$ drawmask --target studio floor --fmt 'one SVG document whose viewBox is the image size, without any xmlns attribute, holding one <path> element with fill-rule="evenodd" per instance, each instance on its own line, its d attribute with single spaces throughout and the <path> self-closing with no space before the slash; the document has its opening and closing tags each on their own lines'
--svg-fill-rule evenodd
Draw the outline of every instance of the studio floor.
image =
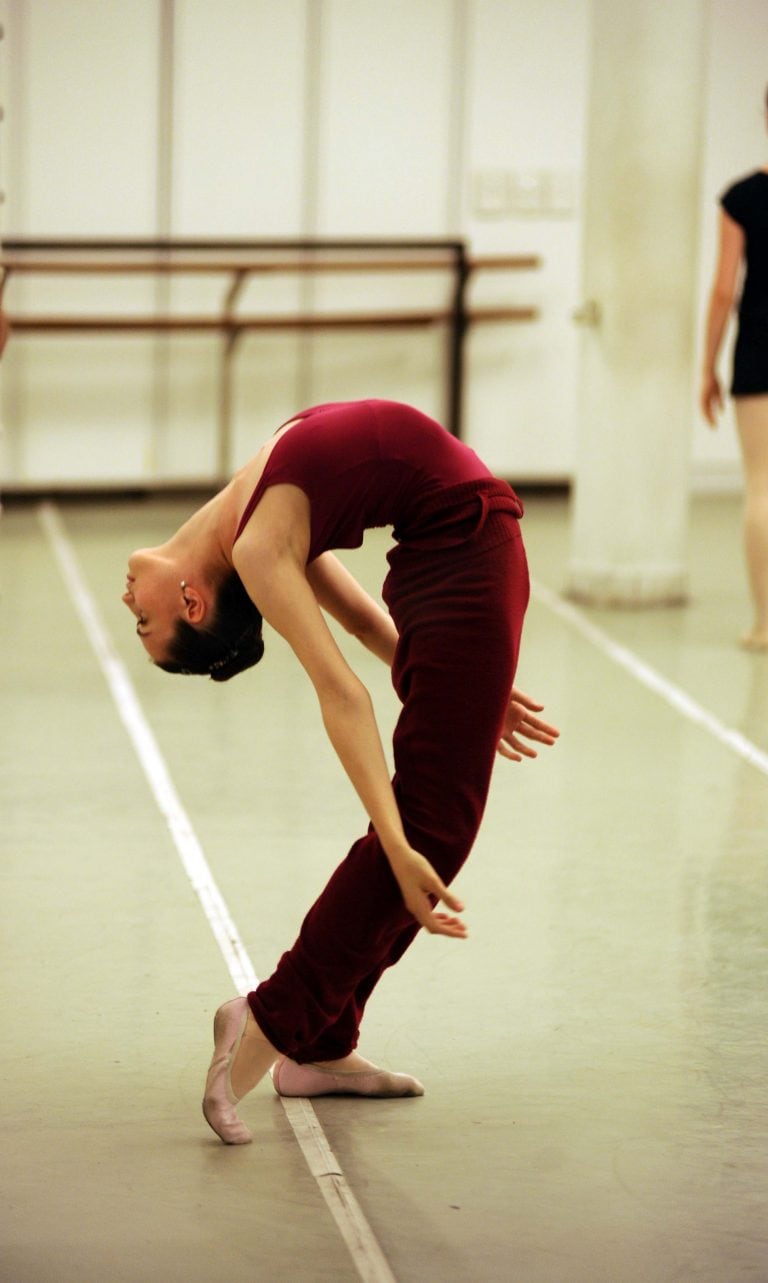
<svg viewBox="0 0 768 1283">
<path fill-rule="evenodd" d="M 2 992 L 3 996 L 0 1281 L 11 1283 L 547 1283 L 766 1283 L 768 1266 L 768 655 L 748 655 L 735 642 L 748 617 L 736 498 L 696 498 L 690 518 L 690 602 L 682 608 L 585 612 L 562 598 L 568 552 L 568 504 L 561 496 L 529 496 L 524 527 L 534 583 L 518 681 L 562 728 L 561 742 L 531 763 L 498 763 L 483 831 L 457 886 L 467 903 L 468 941 L 422 938 L 380 985 L 368 1008 L 361 1051 L 426 1083 L 424 1098 L 400 1101 L 320 1100 L 286 1109 L 265 1080 L 241 1109 L 256 1137 L 252 1146 L 225 1148 L 206 1127 L 199 1110 L 215 1007 L 270 969 L 294 937 L 303 913 L 364 823 L 360 806 L 324 738 L 311 686 L 274 633 L 262 666 L 226 685 L 166 676 L 148 664 L 120 598 L 129 551 L 165 539 L 192 506 L 180 498 L 112 502 L 8 503 L 0 520 Z M 345 639 L 343 644 L 373 694 L 385 736 L 397 712 L 385 669 Z M 387 539 L 378 532 L 345 560 L 377 592 Z"/>
</svg>

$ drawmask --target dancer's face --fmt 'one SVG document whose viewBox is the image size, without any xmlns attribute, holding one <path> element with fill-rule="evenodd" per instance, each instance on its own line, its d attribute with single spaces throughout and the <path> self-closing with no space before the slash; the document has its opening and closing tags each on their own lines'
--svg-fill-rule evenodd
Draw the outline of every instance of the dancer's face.
<svg viewBox="0 0 768 1283">
<path fill-rule="evenodd" d="M 126 587 L 121 599 L 137 619 L 136 632 L 152 661 L 162 661 L 167 655 L 176 624 L 184 609 L 184 594 L 174 566 L 154 549 L 140 549 L 131 554 L 128 563 Z"/>
</svg>

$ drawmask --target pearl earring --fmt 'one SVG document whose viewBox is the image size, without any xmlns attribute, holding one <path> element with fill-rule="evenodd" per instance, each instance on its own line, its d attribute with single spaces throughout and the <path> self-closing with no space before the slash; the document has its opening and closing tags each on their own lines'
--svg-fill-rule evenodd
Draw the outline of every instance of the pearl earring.
<svg viewBox="0 0 768 1283">
<path fill-rule="evenodd" d="M 180 586 L 183 592 L 184 591 L 185 591 L 187 586 L 185 580 L 181 580 L 183 581 L 180 581 Z"/>
</svg>

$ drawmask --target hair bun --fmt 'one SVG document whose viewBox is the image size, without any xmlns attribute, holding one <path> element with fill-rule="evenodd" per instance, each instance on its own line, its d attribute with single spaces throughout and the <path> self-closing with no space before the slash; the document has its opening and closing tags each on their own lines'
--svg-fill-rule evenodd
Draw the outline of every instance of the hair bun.
<svg viewBox="0 0 768 1283">
<path fill-rule="evenodd" d="M 212 681 L 219 682 L 226 681 L 259 662 L 264 654 L 264 643 L 262 638 L 259 634 L 243 639 L 238 647 L 223 658 L 217 661 L 210 667 L 209 674 Z"/>
</svg>

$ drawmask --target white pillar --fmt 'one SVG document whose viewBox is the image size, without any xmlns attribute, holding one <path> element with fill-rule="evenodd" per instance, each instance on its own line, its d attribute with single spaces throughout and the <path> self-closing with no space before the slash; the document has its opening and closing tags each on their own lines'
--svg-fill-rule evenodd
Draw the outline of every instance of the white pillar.
<svg viewBox="0 0 768 1283">
<path fill-rule="evenodd" d="M 694 366 L 697 231 L 700 211 L 699 170 L 707 0 L 594 0 L 585 208 L 584 294 L 579 437 L 572 509 L 571 552 L 567 587 L 570 595 L 595 604 L 640 605 L 678 602 L 685 598 L 690 436 L 695 383 Z"/>
</svg>

